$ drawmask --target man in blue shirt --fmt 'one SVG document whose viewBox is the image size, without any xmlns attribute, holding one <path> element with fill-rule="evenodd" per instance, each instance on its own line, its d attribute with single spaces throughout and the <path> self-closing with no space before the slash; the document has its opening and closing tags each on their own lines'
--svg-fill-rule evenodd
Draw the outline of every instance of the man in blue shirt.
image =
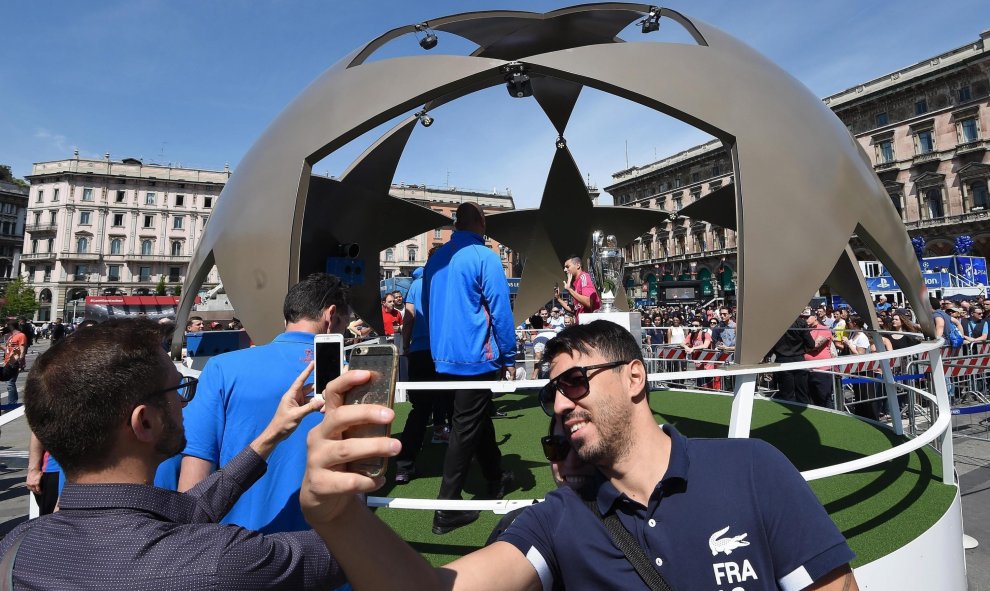
<svg viewBox="0 0 990 591">
<path fill-rule="evenodd" d="M 543 409 L 560 417 L 567 437 L 566 448 L 557 447 L 555 457 L 567 452 L 598 468 L 598 479 L 580 493 L 565 487 L 549 493 L 543 502 L 526 509 L 497 542 L 435 570 L 355 500 L 354 492 L 372 490 L 378 483 L 333 470 L 345 460 L 398 451 L 387 439 L 363 441 L 363 454 L 336 433 L 362 423 L 385 423 L 392 413 L 376 408 L 341 407 L 310 433 L 309 471 L 300 496 L 307 518 L 342 565 L 355 589 L 397 588 L 391 574 L 401 571 L 403 588 L 446 589 L 550 589 L 559 581 L 568 589 L 641 589 L 647 587 L 624 553 L 614 543 L 600 516 L 614 515 L 636 542 L 650 564 L 675 589 L 743 589 L 750 591 L 846 590 L 859 589 L 848 565 L 855 555 L 799 473 L 779 451 L 763 441 L 744 439 L 686 439 L 670 426 L 658 429 L 648 402 L 647 375 L 639 345 L 627 330 L 603 320 L 564 329 L 547 347 L 545 354 L 551 364 L 551 380 L 539 395 Z M 340 404 L 341 394 L 335 393 L 326 400 L 332 407 Z M 356 375 L 348 383 L 357 383 L 368 378 Z"/>
<path fill-rule="evenodd" d="M 442 380 L 461 381 L 469 380 L 486 381 L 515 377 L 516 341 L 508 288 L 501 260 L 484 242 L 486 225 L 483 211 L 476 203 L 464 202 L 456 209 L 455 230 L 449 242 L 434 253 L 425 266 L 422 295 L 425 320 L 428 325 L 430 348 L 437 373 Z M 502 499 L 512 479 L 512 472 L 503 472 L 491 414 L 491 392 L 471 389 L 454 390 L 450 440 L 444 463 L 443 478 L 439 493 L 439 499 L 459 499 L 472 460 L 476 458 L 489 487 L 489 496 Z M 433 533 L 443 534 L 477 519 L 478 511 L 437 511 L 434 517 Z"/>
<path fill-rule="evenodd" d="M 201 375 L 197 397 L 184 411 L 188 443 L 184 449 L 178 490 L 186 491 L 201 481 L 217 467 L 226 464 L 262 431 L 278 405 L 281 394 L 313 359 L 314 334 L 342 332 L 346 327 L 349 310 L 346 289 L 337 277 L 316 272 L 289 289 L 282 308 L 287 330 L 267 345 L 227 353 L 209 359 Z M 224 522 L 263 532 L 296 531 L 309 529 L 299 509 L 298 490 L 305 467 L 305 434 L 320 421 L 320 416 L 314 415 L 304 419 L 299 429 L 272 454 L 267 473 L 245 493 L 226 516 Z"/>
</svg>

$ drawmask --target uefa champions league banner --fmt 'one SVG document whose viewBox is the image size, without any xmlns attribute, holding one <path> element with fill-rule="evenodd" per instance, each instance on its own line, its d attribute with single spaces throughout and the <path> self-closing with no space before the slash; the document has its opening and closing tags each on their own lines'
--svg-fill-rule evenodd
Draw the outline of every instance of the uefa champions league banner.
<svg viewBox="0 0 990 591">
<path fill-rule="evenodd" d="M 987 286 L 988 282 L 986 259 L 982 257 L 957 256 L 956 259 L 956 274 L 963 278 L 968 284 Z"/>
<path fill-rule="evenodd" d="M 870 292 L 877 293 L 888 293 L 902 291 L 890 275 L 872 278 L 865 278 L 866 283 Z M 926 272 L 923 275 L 927 289 L 940 289 L 951 286 L 949 273 L 944 273 Z"/>
</svg>

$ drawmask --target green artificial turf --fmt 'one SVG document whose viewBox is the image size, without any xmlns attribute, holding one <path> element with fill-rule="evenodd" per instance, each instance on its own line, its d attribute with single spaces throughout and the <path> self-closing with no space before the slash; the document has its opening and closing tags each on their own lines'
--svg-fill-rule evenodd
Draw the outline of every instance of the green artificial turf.
<svg viewBox="0 0 990 591">
<path fill-rule="evenodd" d="M 863 565 L 891 552 L 924 532 L 943 514 L 954 498 L 956 488 L 941 484 L 941 458 L 927 446 L 890 464 L 812 482 L 811 486 L 858 556 L 852 566 Z M 801 471 L 836 464 L 887 449 L 902 441 L 889 431 L 849 417 L 760 399 L 754 406 L 752 437 L 763 439 L 778 447 Z M 514 471 L 517 481 L 508 499 L 540 498 L 554 487 L 547 462 L 540 451 L 539 438 L 546 434 L 548 420 L 536 403 L 534 394 L 508 394 L 495 402 L 509 417 L 494 421 L 505 468 Z M 482 545 L 501 516 L 484 511 L 478 521 L 442 536 L 431 534 L 432 511 L 380 509 L 378 515 L 434 564 L 443 564 Z M 651 406 L 660 422 L 673 423 L 683 434 L 694 437 L 725 437 L 732 398 L 727 396 L 663 391 L 651 395 Z M 393 485 L 394 465 L 390 467 L 387 484 L 375 495 L 416 498 L 437 498 L 445 446 L 426 442 L 417 461 L 420 476 L 404 487 Z M 463 498 L 483 498 L 486 486 L 479 469 L 470 471 Z M 400 431 L 410 406 L 399 403 L 394 431 Z"/>
</svg>

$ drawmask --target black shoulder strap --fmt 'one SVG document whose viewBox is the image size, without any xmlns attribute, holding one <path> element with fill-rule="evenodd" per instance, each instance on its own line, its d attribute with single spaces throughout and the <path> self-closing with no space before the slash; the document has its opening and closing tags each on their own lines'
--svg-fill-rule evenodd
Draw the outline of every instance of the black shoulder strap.
<svg viewBox="0 0 990 591">
<path fill-rule="evenodd" d="M 664 578 L 652 565 L 640 546 L 621 523 L 615 513 L 611 512 L 606 516 L 602 516 L 597 506 L 596 499 L 586 499 L 583 500 L 589 508 L 602 522 L 614 543 L 624 554 L 648 588 L 654 591 L 672 591 L 671 587 Z"/>
<path fill-rule="evenodd" d="M 0 591 L 13 591 L 14 587 L 13 582 L 13 568 L 17 553 L 22 542 L 26 536 L 27 531 L 23 531 L 17 538 L 4 554 L 0 562 Z"/>
</svg>

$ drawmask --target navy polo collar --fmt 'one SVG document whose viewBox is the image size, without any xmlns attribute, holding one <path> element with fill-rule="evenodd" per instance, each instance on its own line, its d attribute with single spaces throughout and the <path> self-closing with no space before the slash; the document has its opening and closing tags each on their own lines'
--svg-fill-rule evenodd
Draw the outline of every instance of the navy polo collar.
<svg viewBox="0 0 990 591">
<path fill-rule="evenodd" d="M 683 491 L 686 487 L 689 468 L 689 439 L 679 433 L 672 425 L 664 424 L 661 429 L 671 438 L 671 447 L 667 470 L 656 487 L 670 494 L 670 493 Z M 598 508 L 602 515 L 606 515 L 616 502 L 627 497 L 623 493 L 619 492 L 611 482 L 605 479 L 598 490 L 597 497 Z"/>
<path fill-rule="evenodd" d="M 185 522 L 193 512 L 196 506 L 196 500 L 188 495 L 152 486 L 137 484 L 80 484 L 66 483 L 59 500 L 59 510 L 128 509 L 152 513 L 172 522 Z"/>
</svg>

